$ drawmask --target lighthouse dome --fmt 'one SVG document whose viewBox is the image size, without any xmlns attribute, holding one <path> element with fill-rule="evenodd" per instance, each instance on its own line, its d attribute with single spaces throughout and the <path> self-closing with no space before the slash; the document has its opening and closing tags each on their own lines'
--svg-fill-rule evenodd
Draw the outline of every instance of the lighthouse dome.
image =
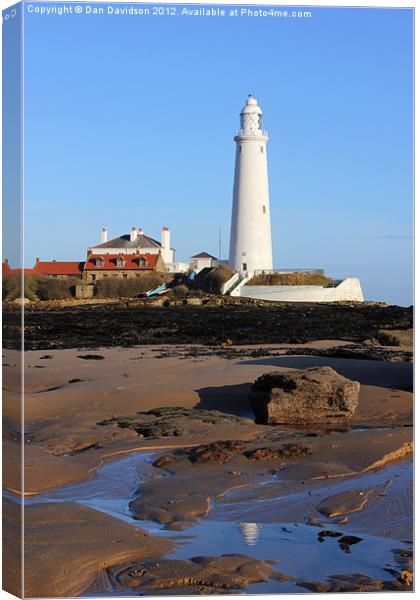
<svg viewBox="0 0 420 600">
<path fill-rule="evenodd" d="M 249 95 L 243 108 L 242 107 L 241 115 L 248 114 L 255 114 L 262 115 L 262 111 L 261 109 L 258 105 L 257 100 L 251 95 Z"/>
<path fill-rule="evenodd" d="M 249 95 L 244 106 L 241 111 L 240 116 L 241 127 L 240 134 L 245 135 L 255 135 L 259 136 L 263 135 L 262 126 L 262 119 L 263 113 L 256 100 L 252 95 Z"/>
</svg>

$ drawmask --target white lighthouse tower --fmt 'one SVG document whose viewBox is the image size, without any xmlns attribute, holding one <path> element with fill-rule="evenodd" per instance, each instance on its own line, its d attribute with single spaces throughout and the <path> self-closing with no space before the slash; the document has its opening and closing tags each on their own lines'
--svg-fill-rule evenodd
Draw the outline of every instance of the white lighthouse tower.
<svg viewBox="0 0 420 600">
<path fill-rule="evenodd" d="M 240 115 L 241 128 L 234 138 L 236 145 L 236 155 L 231 230 L 229 265 L 243 275 L 250 275 L 257 270 L 269 270 L 273 269 L 268 176 L 266 147 L 268 139 L 267 132 L 262 129 L 262 111 L 255 98 L 249 95 Z"/>
</svg>

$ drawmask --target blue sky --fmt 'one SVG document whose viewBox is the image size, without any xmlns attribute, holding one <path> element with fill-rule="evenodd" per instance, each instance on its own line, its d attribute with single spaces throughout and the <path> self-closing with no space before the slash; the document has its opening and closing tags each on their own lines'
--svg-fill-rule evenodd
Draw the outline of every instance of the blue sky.
<svg viewBox="0 0 420 600">
<path fill-rule="evenodd" d="M 228 251 L 234 160 L 233 132 L 238 128 L 240 109 L 248 93 L 254 93 L 262 107 L 270 139 L 268 148 L 274 260 L 276 268 L 324 267 L 332 277 L 360 276 L 366 299 L 409 305 L 412 299 L 412 10 L 311 8 L 311 19 L 87 15 L 40 16 L 32 13 L 25 16 L 25 262 L 30 267 L 36 256 L 46 259 L 83 260 L 87 247 L 98 242 L 100 229 L 107 226 L 110 236 L 126 233 L 134 225 L 157 237 L 162 226 L 170 227 L 178 261 L 204 250 L 217 255 L 219 227 L 222 231 L 224 256 Z"/>
</svg>

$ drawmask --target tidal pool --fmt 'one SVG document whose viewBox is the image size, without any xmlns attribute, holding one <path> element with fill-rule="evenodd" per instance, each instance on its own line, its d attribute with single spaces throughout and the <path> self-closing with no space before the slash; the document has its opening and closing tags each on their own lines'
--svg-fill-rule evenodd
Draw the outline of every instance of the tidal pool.
<svg viewBox="0 0 420 600">
<path fill-rule="evenodd" d="M 177 542 L 178 546 L 167 558 L 190 558 L 194 556 L 239 553 L 265 560 L 275 560 L 277 569 L 298 579 L 313 580 L 325 580 L 329 575 L 361 572 L 372 577 L 391 580 L 392 576 L 383 569 L 387 567 L 398 568 L 393 550 L 411 548 L 410 544 L 392 539 L 354 532 L 343 526 L 329 524 L 327 528 L 341 531 L 346 535 L 355 535 L 363 540 L 344 549 L 334 537 L 326 537 L 321 543 L 318 538 L 319 528 L 301 523 L 272 522 L 270 515 L 274 507 L 282 503 L 297 502 L 306 491 L 277 497 L 278 482 L 268 481 L 258 486 L 228 493 L 222 501 L 216 503 L 208 516 L 201 519 L 199 523 L 182 532 L 173 532 L 156 523 L 134 519 L 129 509 L 129 502 L 141 489 L 142 482 L 157 475 L 152 463 L 156 454 L 145 452 L 136 452 L 104 465 L 97 470 L 90 480 L 57 488 L 25 500 L 26 505 L 55 502 L 75 502 L 102 512 L 147 531 L 152 535 L 168 537 Z M 411 464 L 403 463 L 364 476 L 331 482 L 330 488 L 336 493 L 349 489 L 380 484 L 395 476 L 410 477 Z M 310 593 L 305 589 L 296 585 L 296 580 L 283 582 L 272 581 L 250 585 L 245 593 Z"/>
</svg>

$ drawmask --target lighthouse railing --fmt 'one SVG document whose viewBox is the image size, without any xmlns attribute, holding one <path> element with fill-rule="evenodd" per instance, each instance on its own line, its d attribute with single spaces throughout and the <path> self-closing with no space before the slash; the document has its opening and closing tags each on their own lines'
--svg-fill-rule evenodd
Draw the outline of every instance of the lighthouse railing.
<svg viewBox="0 0 420 600">
<path fill-rule="evenodd" d="M 264 136 L 268 136 L 268 132 L 267 130 L 255 129 L 246 130 L 244 129 L 240 129 L 235 132 L 235 136 Z"/>
</svg>

